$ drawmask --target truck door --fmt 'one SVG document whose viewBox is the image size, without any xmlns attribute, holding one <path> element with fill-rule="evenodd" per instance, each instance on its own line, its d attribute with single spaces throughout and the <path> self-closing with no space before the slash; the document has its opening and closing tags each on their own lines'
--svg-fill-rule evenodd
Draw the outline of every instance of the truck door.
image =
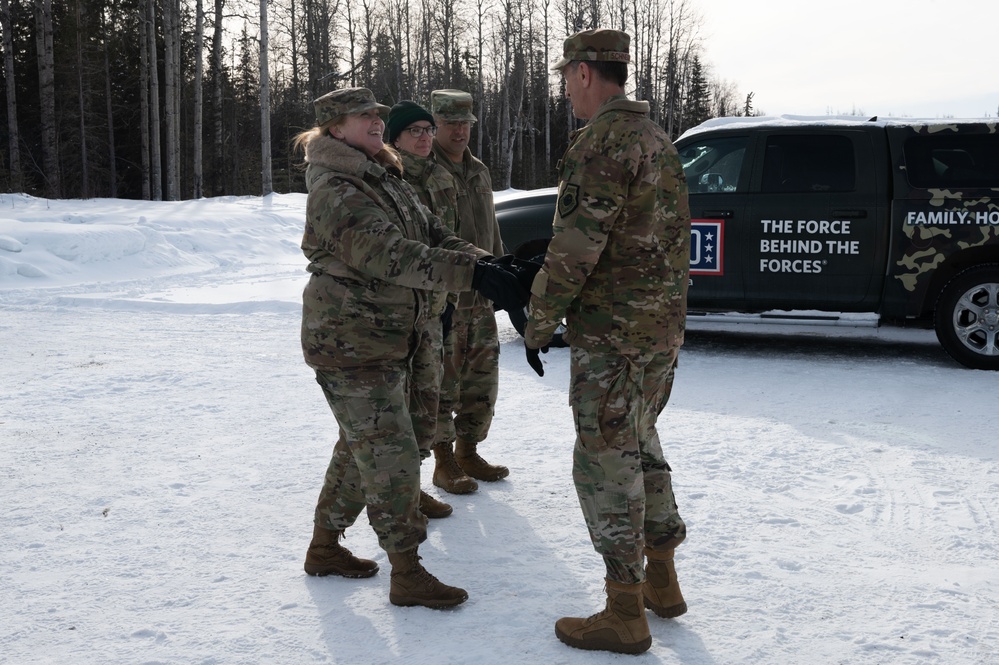
<svg viewBox="0 0 999 665">
<path fill-rule="evenodd" d="M 744 256 L 735 249 L 742 244 L 747 222 L 745 215 L 751 160 L 747 159 L 749 134 L 716 136 L 696 135 L 678 143 L 678 149 L 688 183 L 692 223 L 690 281 L 687 306 L 694 308 L 733 307 L 742 302 L 744 295 L 742 279 Z"/>
<path fill-rule="evenodd" d="M 851 310 L 877 297 L 879 255 L 883 254 L 884 207 L 878 204 L 871 133 L 862 130 L 838 129 L 828 126 L 817 129 L 775 129 L 761 132 L 750 186 L 754 193 L 748 211 L 748 242 L 742 245 L 747 306 L 752 307 L 800 309 Z"/>
</svg>

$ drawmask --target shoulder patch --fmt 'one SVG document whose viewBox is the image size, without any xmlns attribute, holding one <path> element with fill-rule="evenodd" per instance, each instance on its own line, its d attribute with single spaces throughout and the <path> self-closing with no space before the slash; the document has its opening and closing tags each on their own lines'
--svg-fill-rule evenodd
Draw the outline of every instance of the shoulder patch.
<svg viewBox="0 0 999 665">
<path fill-rule="evenodd" d="M 564 218 L 570 215 L 578 206 L 578 185 L 569 182 L 565 187 L 558 200 L 557 208 L 559 216 Z"/>
</svg>

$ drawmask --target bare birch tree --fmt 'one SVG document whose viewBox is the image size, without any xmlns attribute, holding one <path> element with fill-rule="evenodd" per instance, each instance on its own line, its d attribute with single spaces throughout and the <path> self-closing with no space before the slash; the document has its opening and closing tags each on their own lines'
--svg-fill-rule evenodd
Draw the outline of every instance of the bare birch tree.
<svg viewBox="0 0 999 665">
<path fill-rule="evenodd" d="M 498 176 L 495 180 L 499 189 L 510 189 L 514 157 L 515 138 L 520 134 L 522 117 L 521 109 L 523 104 L 525 77 L 523 6 L 519 0 L 501 0 L 500 7 L 501 12 L 498 45 L 502 58 L 501 78 L 498 82 L 499 102 L 499 123 L 497 135 L 498 143 L 494 166 L 498 166 Z"/>
<path fill-rule="evenodd" d="M 204 15 L 203 0 L 196 0 L 195 11 L 195 67 L 193 91 L 194 95 L 193 124 L 193 137 L 192 196 L 195 200 L 204 196 L 203 169 L 203 59 L 204 37 Z"/>
<path fill-rule="evenodd" d="M 117 156 L 116 155 L 112 88 L 112 77 L 109 53 L 109 24 L 114 25 L 117 20 L 117 2 L 113 0 L 109 4 L 108 9 L 110 13 L 110 21 L 105 18 L 105 13 L 103 8 L 100 13 L 101 33 L 105 36 L 102 40 L 103 63 L 105 78 L 105 109 L 108 135 L 109 197 L 117 198 L 118 192 Z"/>
<path fill-rule="evenodd" d="M 273 192 L 271 155 L 270 108 L 270 87 L 268 58 L 269 40 L 269 30 L 267 12 L 267 0 L 260 0 L 260 54 L 259 58 L 260 80 L 260 110 L 261 132 L 261 161 L 262 195 L 266 196 Z"/>
<path fill-rule="evenodd" d="M 15 192 L 21 190 L 23 181 L 20 162 L 20 141 L 17 117 L 16 84 L 14 65 L 12 19 L 9 0 L 0 0 L 0 29 L 3 33 L 4 66 L 6 90 L 6 107 L 8 119 L 9 153 L 9 161 L 10 183 Z"/>
<path fill-rule="evenodd" d="M 163 106 L 165 138 L 166 200 L 175 200 L 179 199 L 179 188 L 178 165 L 179 160 L 178 129 L 179 117 L 177 111 L 177 101 L 179 95 L 177 61 L 179 22 L 179 6 L 176 0 L 161 0 L 162 12 L 162 24 L 164 43 L 164 95 Z"/>
<path fill-rule="evenodd" d="M 39 96 L 44 178 L 46 184 L 47 195 L 51 198 L 61 198 L 62 192 L 60 173 L 59 146 L 55 117 L 55 93 L 52 9 L 51 0 L 34 0 L 36 32 Z"/>
<path fill-rule="evenodd" d="M 224 0 L 214 0 L 213 19 L 213 36 L 211 56 L 212 100 L 213 125 L 212 138 L 212 164 L 210 190 L 213 195 L 224 194 L 224 151 L 223 114 L 224 110 L 223 99 L 223 86 L 224 74 L 222 41 L 223 37 L 224 5 Z"/>
<path fill-rule="evenodd" d="M 485 123 L 485 90 L 483 62 L 485 37 L 483 31 L 486 20 L 486 0 L 477 0 L 478 38 L 477 65 L 478 69 L 477 76 L 477 92 L 476 96 L 477 116 L 481 122 Z M 479 157 L 483 155 L 484 132 L 480 129 L 477 133 L 475 154 Z"/>
<path fill-rule="evenodd" d="M 163 184 L 161 155 L 159 97 L 158 59 L 156 44 L 156 17 L 155 0 L 146 0 L 145 11 L 147 46 L 149 54 L 148 62 L 149 104 L 150 117 L 149 121 L 150 149 L 150 166 L 151 194 L 152 200 L 159 201 L 163 200 Z"/>
<path fill-rule="evenodd" d="M 142 200 L 151 200 L 151 182 L 150 166 L 151 162 L 150 149 L 150 136 L 149 125 L 150 121 L 149 82 L 149 67 L 148 30 L 145 5 L 140 6 L 138 23 L 139 27 L 140 77 L 140 165 Z"/>
<path fill-rule="evenodd" d="M 83 40 L 82 12 L 79 0 L 75 0 L 76 46 L 77 92 L 79 115 L 78 124 L 80 139 L 79 149 L 81 170 L 81 182 L 80 191 L 82 198 L 89 198 L 89 163 L 87 145 L 86 111 L 87 107 L 86 88 L 84 77 Z"/>
</svg>

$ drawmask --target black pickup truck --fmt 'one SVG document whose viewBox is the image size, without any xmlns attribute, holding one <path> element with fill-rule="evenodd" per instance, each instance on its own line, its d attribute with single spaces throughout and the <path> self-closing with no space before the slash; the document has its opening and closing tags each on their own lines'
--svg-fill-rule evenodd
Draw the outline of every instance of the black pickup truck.
<svg viewBox="0 0 999 665">
<path fill-rule="evenodd" d="M 688 307 L 690 317 L 722 312 L 762 315 L 770 319 L 833 320 L 857 313 L 874 313 L 879 323 L 934 327 L 940 343 L 955 360 L 969 368 L 999 370 L 999 120 L 932 120 L 780 117 L 716 118 L 688 131 L 675 142 L 688 180 L 692 218 L 691 273 Z M 557 191 L 552 188 L 497 197 L 497 213 L 506 249 L 520 257 L 541 260 L 550 237 Z M 514 325 L 522 332 L 524 316 L 513 314 Z"/>
</svg>

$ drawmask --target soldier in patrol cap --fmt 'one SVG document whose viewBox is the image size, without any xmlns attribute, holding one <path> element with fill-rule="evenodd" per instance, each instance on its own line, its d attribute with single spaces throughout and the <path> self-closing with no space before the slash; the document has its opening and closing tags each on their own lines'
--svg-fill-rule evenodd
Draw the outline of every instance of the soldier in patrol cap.
<svg viewBox="0 0 999 665">
<path fill-rule="evenodd" d="M 645 608 L 666 619 L 686 612 L 673 564 L 674 549 L 684 540 L 687 531 L 676 507 L 669 470 L 656 429 L 656 420 L 668 400 L 678 350 L 683 341 L 690 252 L 690 221 L 686 182 L 677 153 L 664 130 L 648 118 L 649 104 L 625 97 L 630 36 L 617 30 L 597 29 L 576 33 L 565 40 L 563 57 L 553 66 L 563 77 L 574 115 L 589 122 L 574 134 L 559 166 L 560 184 L 551 242 L 542 268 L 533 282 L 525 340 L 528 363 L 543 376 L 541 356 L 559 323 L 566 318 L 571 367 L 570 398 L 576 430 L 572 475 L 591 540 L 606 565 L 606 609 L 589 618 L 562 618 L 556 622 L 556 636 L 571 647 L 640 654 L 652 645 Z"/>
<path fill-rule="evenodd" d="M 490 253 L 458 238 L 420 203 L 412 187 L 400 178 L 401 159 L 382 144 L 384 106 L 377 103 L 369 89 L 349 88 L 331 92 L 314 101 L 317 126 L 296 136 L 295 147 L 304 149 L 308 192 L 302 249 L 309 261 L 310 279 L 303 292 L 302 348 L 339 426 L 339 434 L 314 513 L 314 530 L 303 567 L 309 575 L 361 578 L 377 574 L 377 563 L 356 557 L 338 542 L 364 509 L 392 566 L 389 601 L 396 605 L 439 608 L 457 605 L 468 599 L 465 590 L 442 583 L 422 566 L 417 546 L 426 539 L 426 518 L 420 511 L 419 443 L 411 411 L 412 358 L 435 320 L 429 303 L 435 291 L 465 292 L 474 288 L 501 306 L 523 306 L 525 295 L 515 275 L 485 260 Z"/>
<path fill-rule="evenodd" d="M 458 298 L 445 348 L 445 373 L 441 394 L 433 483 L 450 493 L 463 494 L 477 491 L 477 481 L 499 481 L 510 473 L 507 467 L 488 463 L 479 455 L 478 446 L 488 436 L 498 392 L 499 344 L 494 309 L 489 301 L 473 293 L 461 293 Z M 491 178 L 487 166 L 472 155 L 468 147 L 471 128 L 475 121 L 472 95 L 460 90 L 442 89 L 431 92 L 431 107 L 438 129 L 433 149 L 438 161 L 453 177 L 457 195 L 457 233 L 459 237 L 499 257 L 503 250 L 494 208 Z"/>
</svg>

